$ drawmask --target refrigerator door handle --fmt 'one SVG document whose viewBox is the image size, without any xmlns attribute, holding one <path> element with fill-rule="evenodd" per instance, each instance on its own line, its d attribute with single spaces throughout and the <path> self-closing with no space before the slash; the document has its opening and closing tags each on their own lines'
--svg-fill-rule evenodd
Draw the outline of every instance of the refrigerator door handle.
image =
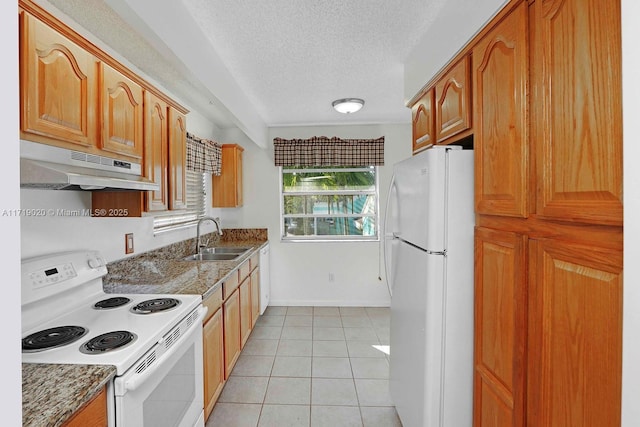
<svg viewBox="0 0 640 427">
<path fill-rule="evenodd" d="M 439 255 L 446 256 L 447 254 L 446 250 L 442 251 L 435 251 L 425 250 L 426 253 L 432 255 Z"/>
<path fill-rule="evenodd" d="M 387 231 L 390 224 L 390 208 L 393 191 L 395 184 L 395 172 L 392 176 L 387 197 L 385 212 L 385 218 L 383 234 L 384 248 L 383 253 L 384 257 L 385 273 L 386 282 L 389 294 L 393 296 L 393 286 L 389 272 L 391 268 L 391 263 L 392 259 L 391 254 L 387 253 L 391 250 L 390 244 L 388 244 L 388 240 L 392 241 L 395 237 L 393 231 L 389 232 Z"/>
</svg>

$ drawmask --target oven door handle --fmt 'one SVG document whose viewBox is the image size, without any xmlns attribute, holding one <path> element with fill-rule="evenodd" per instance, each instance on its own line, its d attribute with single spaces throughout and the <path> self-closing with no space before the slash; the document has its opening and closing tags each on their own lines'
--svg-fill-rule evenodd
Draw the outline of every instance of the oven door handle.
<svg viewBox="0 0 640 427">
<path fill-rule="evenodd" d="M 163 360 L 172 356 L 175 352 L 180 351 L 182 342 L 190 336 L 194 331 L 194 329 L 189 329 L 187 334 L 183 335 L 180 340 L 176 342 L 161 356 L 162 360 L 156 360 L 156 363 L 153 363 L 150 368 L 146 369 L 141 374 L 137 375 L 130 379 L 125 381 L 124 388 L 128 391 L 135 391 L 141 384 L 145 382 L 146 378 L 154 374 L 163 364 Z M 200 306 L 198 309 L 198 314 L 197 319 L 194 320 L 192 328 L 202 327 L 202 321 L 208 310 L 208 307 L 204 306 Z"/>
</svg>

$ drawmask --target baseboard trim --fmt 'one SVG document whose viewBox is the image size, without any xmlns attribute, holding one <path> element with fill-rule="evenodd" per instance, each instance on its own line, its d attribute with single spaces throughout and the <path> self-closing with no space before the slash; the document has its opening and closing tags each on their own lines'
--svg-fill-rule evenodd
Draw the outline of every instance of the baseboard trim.
<svg viewBox="0 0 640 427">
<path fill-rule="evenodd" d="M 361 301 L 334 301 L 328 300 L 320 301 L 316 300 L 312 301 L 306 300 L 277 300 L 272 298 L 269 302 L 269 306 L 307 306 L 330 307 L 390 307 L 390 302 L 365 300 Z"/>
</svg>

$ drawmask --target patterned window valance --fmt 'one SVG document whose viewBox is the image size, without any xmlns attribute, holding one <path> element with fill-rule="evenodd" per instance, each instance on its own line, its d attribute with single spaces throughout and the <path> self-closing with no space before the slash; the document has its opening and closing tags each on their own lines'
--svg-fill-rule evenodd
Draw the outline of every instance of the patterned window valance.
<svg viewBox="0 0 640 427">
<path fill-rule="evenodd" d="M 384 165 L 384 136 L 377 139 L 342 139 L 335 137 L 330 138 L 322 136 L 305 139 L 294 139 L 288 140 L 280 138 L 274 139 L 275 166 L 379 166 Z"/>
<path fill-rule="evenodd" d="M 198 172 L 208 172 L 219 176 L 221 173 L 221 144 L 210 140 L 199 138 L 187 132 L 187 150 L 186 169 Z"/>
</svg>

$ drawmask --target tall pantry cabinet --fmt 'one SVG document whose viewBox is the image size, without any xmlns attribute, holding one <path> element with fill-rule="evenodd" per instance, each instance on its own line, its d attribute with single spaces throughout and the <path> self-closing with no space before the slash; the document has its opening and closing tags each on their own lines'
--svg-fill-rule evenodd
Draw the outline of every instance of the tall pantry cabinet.
<svg viewBox="0 0 640 427">
<path fill-rule="evenodd" d="M 476 218 L 474 426 L 613 426 L 620 425 L 622 325 L 622 202 L 621 65 L 620 0 L 535 0 L 509 3 L 472 48 Z"/>
</svg>

